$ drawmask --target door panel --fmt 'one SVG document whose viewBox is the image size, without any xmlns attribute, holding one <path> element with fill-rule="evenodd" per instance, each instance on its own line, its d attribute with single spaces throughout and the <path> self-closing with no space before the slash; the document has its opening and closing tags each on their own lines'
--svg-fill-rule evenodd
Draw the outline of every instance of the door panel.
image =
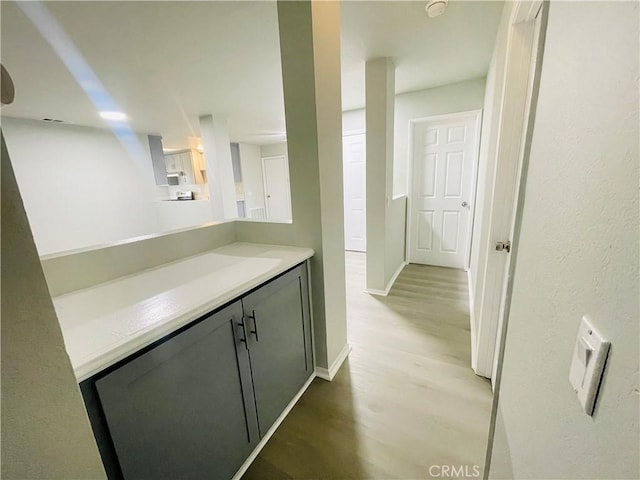
<svg viewBox="0 0 640 480">
<path fill-rule="evenodd" d="M 459 219 L 460 215 L 458 211 L 443 211 L 442 232 L 442 241 L 441 248 L 443 252 L 457 253 L 459 244 L 459 226 L 460 222 Z"/>
<path fill-rule="evenodd" d="M 267 218 L 274 220 L 292 220 L 291 214 L 290 191 L 288 165 L 285 156 L 279 156 L 277 157 L 270 157 L 262 159 L 267 212 Z"/>
<path fill-rule="evenodd" d="M 119 461 L 125 479 L 229 479 L 237 471 L 259 440 L 251 383 L 248 352 L 235 333 L 242 316 L 241 303 L 236 302 L 140 356 L 97 381 L 96 386 Z"/>
<path fill-rule="evenodd" d="M 418 243 L 417 248 L 421 250 L 431 250 L 433 247 L 433 211 L 422 211 L 418 213 L 419 217 L 418 226 Z"/>
<path fill-rule="evenodd" d="M 343 136 L 343 174 L 345 219 L 345 249 L 355 251 L 366 251 L 366 186 L 365 159 L 366 139 L 365 134 Z"/>
<path fill-rule="evenodd" d="M 410 262 L 460 268 L 464 268 L 468 258 L 471 214 L 470 216 L 470 204 L 474 194 L 472 182 L 477 158 L 477 144 L 479 121 L 479 113 L 471 112 L 465 115 L 457 115 L 415 123 L 413 133 L 413 157 L 411 207 L 411 229 L 409 254 Z"/>
<path fill-rule="evenodd" d="M 302 266 L 289 272 L 242 299 L 249 338 L 249 352 L 251 360 L 253 384 L 258 415 L 259 428 L 261 437 L 265 434 L 312 373 L 313 368 L 308 300 L 306 268 Z"/>
</svg>

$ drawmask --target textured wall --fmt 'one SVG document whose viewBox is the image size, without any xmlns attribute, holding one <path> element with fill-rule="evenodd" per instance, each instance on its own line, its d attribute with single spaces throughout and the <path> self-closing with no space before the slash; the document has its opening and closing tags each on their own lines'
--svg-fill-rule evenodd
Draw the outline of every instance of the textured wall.
<svg viewBox="0 0 640 480">
<path fill-rule="evenodd" d="M 51 301 L 31 232 L 6 150 L 3 137 L 2 142 L 2 266 L 1 271 L 2 293 L 1 313 L 2 363 L 2 432 L 1 474 L 4 479 L 50 478 L 54 479 L 91 478 L 106 478 L 80 393 L 65 347 L 55 311 Z"/>
<path fill-rule="evenodd" d="M 639 478 L 639 328 L 639 222 L 638 185 L 639 171 L 638 62 L 639 5 L 635 2 L 551 2 L 549 19 L 517 255 L 501 385 L 499 407 L 504 427 L 496 430 L 491 478 L 593 478 L 604 479 Z M 612 345 L 594 417 L 585 415 L 567 378 L 580 318 L 590 314 L 595 327 Z"/>
</svg>

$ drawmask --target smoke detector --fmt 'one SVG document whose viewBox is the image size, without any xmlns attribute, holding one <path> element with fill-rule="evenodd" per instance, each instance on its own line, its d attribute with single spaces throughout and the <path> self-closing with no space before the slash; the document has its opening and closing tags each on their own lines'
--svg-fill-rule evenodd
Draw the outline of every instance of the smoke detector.
<svg viewBox="0 0 640 480">
<path fill-rule="evenodd" d="M 430 0 L 425 7 L 425 11 L 430 18 L 434 18 L 439 16 L 443 14 L 447 6 L 448 0 Z"/>
</svg>

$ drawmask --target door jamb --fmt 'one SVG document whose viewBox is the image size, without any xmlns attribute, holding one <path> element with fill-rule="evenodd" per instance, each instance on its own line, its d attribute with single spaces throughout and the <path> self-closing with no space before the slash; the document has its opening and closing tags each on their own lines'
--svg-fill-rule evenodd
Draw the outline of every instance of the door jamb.
<svg viewBox="0 0 640 480">
<path fill-rule="evenodd" d="M 483 109 L 475 109 L 473 110 L 435 115 L 409 119 L 408 136 L 408 158 L 407 215 L 405 239 L 405 262 L 409 264 L 412 238 L 412 216 L 413 200 L 412 202 L 414 151 L 414 132 L 416 125 L 422 123 L 443 121 L 472 116 L 476 117 L 476 136 L 474 148 L 474 160 L 472 168 L 472 176 L 470 198 L 472 203 L 468 223 L 468 232 L 464 266 L 465 271 L 469 270 L 473 223 L 477 185 L 477 179 L 479 155 L 482 117 Z"/>
<path fill-rule="evenodd" d="M 535 31 L 532 27 L 531 45 L 526 45 L 521 42 L 516 30 L 524 23 L 534 22 L 542 4 L 541 0 L 521 1 L 513 7 L 509 21 L 505 54 L 506 60 L 502 79 L 504 83 L 498 111 L 494 113 L 497 117 L 497 148 L 494 157 L 490 160 L 496 165 L 490 200 L 486 206 L 489 210 L 487 243 L 479 247 L 488 254 L 482 273 L 482 302 L 474 306 L 475 316 L 478 321 L 475 331 L 475 343 L 472 347 L 472 367 L 476 374 L 489 378 L 493 376 L 496 353 L 498 349 L 499 331 L 501 323 L 504 286 L 508 278 L 502 270 L 497 270 L 495 264 L 490 264 L 492 252 L 492 241 L 500 240 L 491 236 L 495 229 L 500 227 L 500 217 L 494 215 L 497 203 L 496 190 L 505 188 L 515 188 L 513 200 L 511 223 L 515 219 L 520 188 L 517 184 L 523 174 L 521 163 L 519 172 L 515 172 L 515 186 L 513 185 L 514 177 L 502 178 L 498 175 L 498 168 L 508 162 L 512 164 L 521 162 L 524 152 L 523 148 L 527 116 L 535 92 L 519 104 L 521 96 L 514 96 L 513 85 L 524 85 L 524 90 L 528 96 L 530 83 L 535 80 L 535 64 L 532 57 L 535 52 Z M 506 262 L 511 262 L 515 255 L 514 239 L 510 239 L 512 244 L 512 249 Z M 513 151 L 508 157 L 505 152 Z M 491 386 L 495 386 L 494 378 Z M 540 57 L 541 51 L 536 55 Z"/>
<path fill-rule="evenodd" d="M 513 232 L 513 248 L 511 252 L 512 257 L 507 274 L 507 283 L 505 292 L 503 320 L 499 339 L 495 347 L 496 368 L 494 374 L 494 394 L 492 403 L 490 424 L 486 452 L 483 479 L 488 480 L 490 470 L 498 411 L 506 335 L 508 328 L 512 289 L 517 257 L 519 235 L 521 230 L 527 174 L 532 136 L 535 120 L 535 116 L 542 65 L 549 10 L 549 2 L 541 0 L 517 0 L 509 25 L 509 36 L 516 24 L 535 20 L 541 14 L 538 43 L 533 47 L 538 49 L 531 78 L 533 83 L 526 128 L 522 133 L 521 140 L 521 147 L 523 148 L 521 172 L 518 185 Z"/>
</svg>

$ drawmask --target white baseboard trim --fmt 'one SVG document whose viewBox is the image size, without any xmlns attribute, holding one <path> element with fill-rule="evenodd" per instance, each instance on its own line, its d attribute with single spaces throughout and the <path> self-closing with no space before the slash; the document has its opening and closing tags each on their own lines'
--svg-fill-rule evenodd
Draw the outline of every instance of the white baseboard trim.
<svg viewBox="0 0 640 480">
<path fill-rule="evenodd" d="M 388 294 L 404 267 L 409 263 L 403 260 L 396 271 L 387 284 L 385 290 L 371 289 L 365 289 L 365 293 L 367 293 L 379 296 L 388 296 Z"/>
<path fill-rule="evenodd" d="M 264 447 L 280 425 L 312 382 L 316 377 L 315 371 L 307 380 L 299 391 L 264 436 L 231 480 L 240 480 L 246 471 Z"/>
<path fill-rule="evenodd" d="M 335 376 L 342 365 L 348 356 L 351 350 L 351 346 L 347 343 L 341 352 L 328 369 L 320 367 L 316 367 L 315 372 L 316 376 L 323 379 L 327 381 L 332 381 Z"/>
</svg>

